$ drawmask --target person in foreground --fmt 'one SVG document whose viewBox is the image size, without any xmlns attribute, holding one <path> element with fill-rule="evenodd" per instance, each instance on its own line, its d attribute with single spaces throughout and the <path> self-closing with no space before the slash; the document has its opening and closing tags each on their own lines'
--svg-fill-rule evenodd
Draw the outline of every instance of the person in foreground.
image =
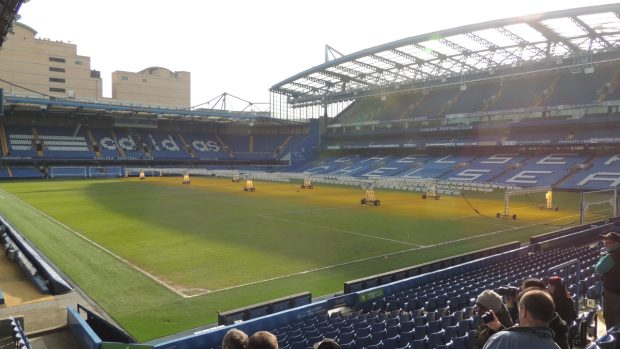
<svg viewBox="0 0 620 349">
<path fill-rule="evenodd" d="M 222 349 L 246 349 L 248 344 L 248 336 L 244 332 L 237 329 L 232 329 L 227 332 L 223 338 L 222 343 Z"/>
<path fill-rule="evenodd" d="M 603 316 L 605 320 L 605 325 L 608 330 L 620 323 L 620 234 L 614 232 L 610 232 L 601 236 L 607 252 L 598 262 L 594 268 L 597 273 L 602 275 L 603 281 Z"/>
<path fill-rule="evenodd" d="M 247 349 L 278 349 L 278 344 L 276 336 L 269 332 L 265 331 L 260 331 L 255 333 L 249 338 L 248 342 Z"/>
<path fill-rule="evenodd" d="M 507 329 L 499 332 L 490 337 L 483 349 L 521 349 L 525 348 L 548 349 L 556 349 L 560 348 L 554 341 L 554 336 L 553 331 L 549 328 L 549 324 L 555 315 L 554 304 L 550 295 L 544 291 L 535 289 L 526 291 L 519 300 L 519 325 Z M 488 326 L 498 331 L 501 327 L 501 323 L 496 319 L 488 324 Z"/>
</svg>

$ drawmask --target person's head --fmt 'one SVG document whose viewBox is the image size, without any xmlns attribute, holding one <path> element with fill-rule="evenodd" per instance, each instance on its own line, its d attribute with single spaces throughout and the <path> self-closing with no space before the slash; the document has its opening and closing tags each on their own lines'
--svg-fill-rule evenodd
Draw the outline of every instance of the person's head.
<svg viewBox="0 0 620 349">
<path fill-rule="evenodd" d="M 502 303 L 502 299 L 500 295 L 495 292 L 491 290 L 485 290 L 476 298 L 476 305 L 479 315 L 483 314 L 492 309 L 496 314 L 500 311 Z"/>
<path fill-rule="evenodd" d="M 555 315 L 555 307 L 552 299 L 548 292 L 536 288 L 532 289 L 529 289 L 524 292 L 519 301 L 519 322 L 520 326 L 539 327 L 547 327 Z"/>
<path fill-rule="evenodd" d="M 248 336 L 244 332 L 237 329 L 230 329 L 225 335 L 222 340 L 222 349 L 246 349 L 248 344 Z"/>
<path fill-rule="evenodd" d="M 532 287 L 536 288 L 545 289 L 546 287 L 545 283 L 541 280 L 537 278 L 527 278 L 526 280 L 525 278 L 521 286 L 522 291 Z"/>
<path fill-rule="evenodd" d="M 548 288 L 549 292 L 554 300 L 565 298 L 570 298 L 570 295 L 563 282 L 562 278 L 558 276 L 551 276 L 548 281 Z"/>
<path fill-rule="evenodd" d="M 606 249 L 610 250 L 620 245 L 620 234 L 619 234 L 615 232 L 609 232 L 600 236 Z"/>
<path fill-rule="evenodd" d="M 276 336 L 269 332 L 265 331 L 260 331 L 255 333 L 249 338 L 248 342 L 247 349 L 278 349 L 278 344 Z"/>
<path fill-rule="evenodd" d="M 329 338 L 326 338 L 321 341 L 316 343 L 313 345 L 314 349 L 340 349 L 340 344 L 339 346 L 338 342 L 333 339 Z"/>
</svg>

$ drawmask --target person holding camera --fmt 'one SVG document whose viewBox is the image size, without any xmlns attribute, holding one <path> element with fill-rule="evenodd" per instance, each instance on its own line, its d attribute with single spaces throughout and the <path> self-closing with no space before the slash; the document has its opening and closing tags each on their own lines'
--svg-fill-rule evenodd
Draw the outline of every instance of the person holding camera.
<svg viewBox="0 0 620 349">
<path fill-rule="evenodd" d="M 521 290 L 519 287 L 511 286 L 503 286 L 496 289 L 495 292 L 502 296 L 507 309 L 514 324 L 518 321 L 518 309 L 517 296 Z"/>
<path fill-rule="evenodd" d="M 519 324 L 500 332 L 502 325 L 495 315 L 490 313 L 495 318 L 486 325 L 490 328 L 499 331 L 490 337 L 482 349 L 526 349 L 530 348 L 543 349 L 557 349 L 561 348 L 554 342 L 554 336 L 553 331 L 549 328 L 549 324 L 555 315 L 555 311 L 553 301 L 549 293 L 539 289 L 527 289 L 520 298 L 518 303 L 519 311 Z"/>
<path fill-rule="evenodd" d="M 485 290 L 476 298 L 476 306 L 477 314 L 481 316 L 482 323 L 476 330 L 474 349 L 482 349 L 487 340 L 500 329 L 511 327 L 513 323 L 509 313 L 505 305 L 503 304 L 501 296 L 492 290 Z M 486 325 L 493 320 L 497 318 L 502 327 L 496 330 Z"/>
</svg>

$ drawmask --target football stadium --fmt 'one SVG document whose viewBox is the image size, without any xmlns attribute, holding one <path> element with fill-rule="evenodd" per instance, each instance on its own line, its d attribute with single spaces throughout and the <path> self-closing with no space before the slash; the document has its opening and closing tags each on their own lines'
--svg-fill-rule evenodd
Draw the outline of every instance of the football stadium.
<svg viewBox="0 0 620 349">
<path fill-rule="evenodd" d="M 0 241 L 5 253 L 0 258 L 0 348 L 91 348 L 222 349 L 223 336 L 233 327 L 251 335 L 267 330 L 277 337 L 277 349 L 309 349 L 329 337 L 343 349 L 474 349 L 487 320 L 479 311 L 482 291 L 493 290 L 509 310 L 525 279 L 536 278 L 547 285 L 560 276 L 576 315 L 565 323 L 565 343 L 571 348 L 619 348 L 620 325 L 613 326 L 608 296 L 619 281 L 599 272 L 599 261 L 614 232 L 619 229 L 617 189 L 620 184 L 620 4 L 598 5 L 497 20 L 419 34 L 345 55 L 326 45 L 325 61 L 270 86 L 269 111 L 190 107 L 190 73 L 154 66 L 135 72 L 114 71 L 112 78 L 113 99 L 102 97 L 101 73 L 91 68 L 91 57 L 77 55 L 76 45 L 37 37 L 36 30 L 18 21 L 23 0 L 0 1 Z"/>
</svg>

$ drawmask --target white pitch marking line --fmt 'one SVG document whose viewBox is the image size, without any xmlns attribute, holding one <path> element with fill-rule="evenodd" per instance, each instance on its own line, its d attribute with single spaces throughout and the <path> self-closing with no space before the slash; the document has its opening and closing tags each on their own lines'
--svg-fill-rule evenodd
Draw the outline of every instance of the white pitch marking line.
<svg viewBox="0 0 620 349">
<path fill-rule="evenodd" d="M 164 282 L 154 275 L 132 263 L 85 236 L 72 229 L 66 225 L 34 207 L 3 189 L 0 189 L 6 194 L 30 208 L 34 211 L 45 217 L 49 220 L 86 241 L 92 245 L 108 254 L 139 272 L 178 295 L 184 298 L 189 298 L 188 296 L 180 292 L 171 286 Z"/>
<path fill-rule="evenodd" d="M 388 241 L 398 243 L 405 244 L 410 246 L 419 247 L 423 247 L 420 245 L 411 243 L 403 241 L 392 239 L 366 234 L 330 227 L 316 224 L 302 222 L 285 219 L 282 218 L 272 217 L 265 215 L 258 215 L 258 217 L 280 221 L 295 224 L 305 225 L 319 228 L 329 230 L 340 232 L 348 234 L 362 236 L 370 238 Z"/>
<path fill-rule="evenodd" d="M 305 213 L 310 212 L 315 212 L 326 211 L 343 209 L 347 209 L 357 207 L 359 206 L 357 205 L 353 206 L 349 206 L 333 207 L 324 208 L 310 209 L 300 210 L 284 211 L 265 214 L 265 216 L 275 215 L 286 214 Z"/>
<path fill-rule="evenodd" d="M 477 238 L 506 232 L 539 225 L 571 217 L 577 216 L 577 214 L 551 220 L 518 227 L 514 227 L 483 234 L 463 238 L 425 246 L 417 247 L 405 250 L 399 251 L 377 256 L 373 256 L 351 261 L 318 268 L 303 271 L 256 281 L 210 291 L 209 293 L 214 293 L 253 285 L 272 281 L 296 276 L 318 271 L 325 270 L 369 260 L 383 258 L 403 253 L 435 247 Z"/>
</svg>

